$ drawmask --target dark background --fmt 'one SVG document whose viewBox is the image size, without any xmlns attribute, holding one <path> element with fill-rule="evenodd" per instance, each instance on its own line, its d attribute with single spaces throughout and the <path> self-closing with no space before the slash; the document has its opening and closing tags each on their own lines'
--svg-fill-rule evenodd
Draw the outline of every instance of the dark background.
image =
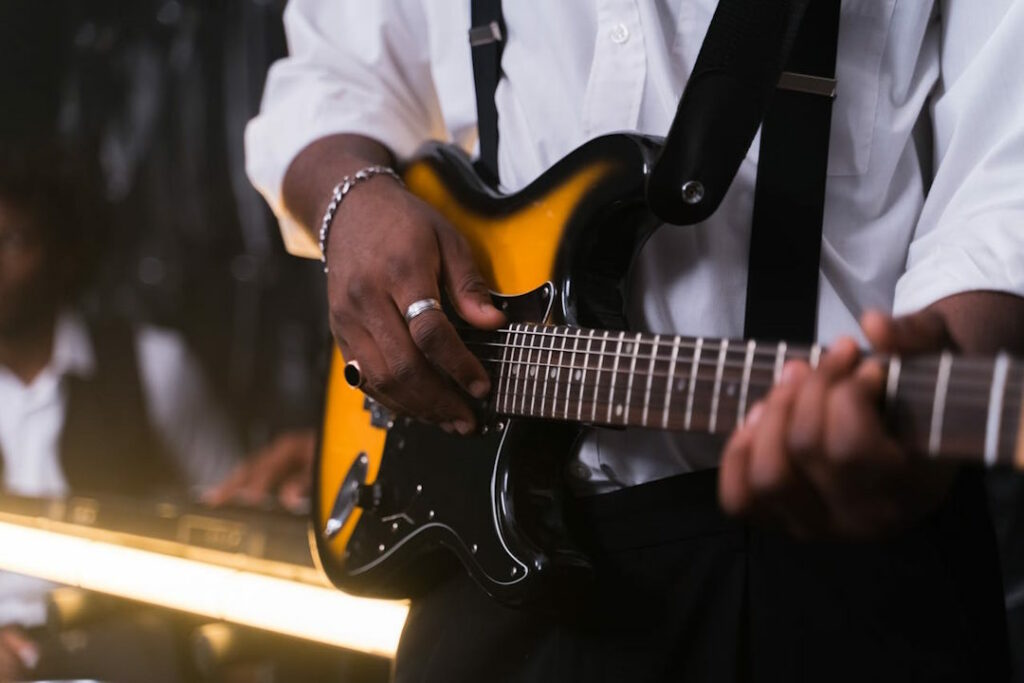
<svg viewBox="0 0 1024 683">
<path fill-rule="evenodd" d="M 272 214 L 244 175 L 244 125 L 257 112 L 268 65 L 286 53 L 281 17 L 284 3 L 268 0 L 5 0 L 0 3 L 0 42 L 5 66 L 0 71 L 0 136 L 19 140 L 59 138 L 90 171 L 108 205 L 100 277 L 87 302 L 93 310 L 180 330 L 202 362 L 215 391 L 228 408 L 244 442 L 251 449 L 285 428 L 315 424 L 319 407 L 322 351 L 327 337 L 320 273 L 315 263 L 286 256 Z"/>
</svg>

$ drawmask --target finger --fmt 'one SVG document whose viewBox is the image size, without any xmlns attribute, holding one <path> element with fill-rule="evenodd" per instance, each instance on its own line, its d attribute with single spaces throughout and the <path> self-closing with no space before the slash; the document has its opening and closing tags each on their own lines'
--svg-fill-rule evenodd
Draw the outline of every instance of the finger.
<svg viewBox="0 0 1024 683">
<path fill-rule="evenodd" d="M 722 509 L 728 514 L 736 516 L 746 513 L 749 505 L 749 491 L 747 471 L 749 463 L 749 453 L 756 426 L 763 412 L 763 404 L 758 403 L 749 410 L 743 427 L 735 431 L 725 446 L 720 463 L 719 478 L 719 499 Z"/>
<path fill-rule="evenodd" d="M 438 243 L 442 258 L 442 275 L 446 289 L 460 317 L 473 326 L 486 329 L 496 329 L 505 323 L 505 316 L 493 305 L 488 287 L 474 260 L 472 252 L 466 240 L 453 229 L 437 229 Z"/>
<path fill-rule="evenodd" d="M 795 400 L 787 437 L 787 447 L 797 461 L 813 458 L 822 452 L 821 442 L 825 421 L 824 406 L 830 382 L 829 376 L 823 372 L 813 372 L 808 371 L 801 382 Z"/>
<path fill-rule="evenodd" d="M 208 505 L 215 507 L 225 504 L 232 500 L 240 489 L 244 487 L 246 481 L 249 475 L 248 467 L 248 463 L 243 463 L 235 468 L 232 472 L 224 481 L 203 493 L 201 497 L 202 502 Z"/>
<path fill-rule="evenodd" d="M 281 485 L 278 496 L 280 504 L 287 509 L 295 511 L 303 509 L 306 505 L 308 501 L 311 489 L 312 475 L 309 471 L 294 475 Z"/>
<path fill-rule="evenodd" d="M 392 397 L 384 396 L 366 384 L 367 368 L 372 367 L 379 368 L 381 372 L 387 365 L 377 349 L 369 332 L 362 326 L 349 325 L 346 334 L 354 341 L 350 344 L 336 331 L 334 332 L 335 342 L 341 352 L 342 358 L 346 363 L 354 360 L 359 363 L 359 369 L 363 379 L 363 384 L 358 388 L 364 393 L 394 413 L 403 414 L 413 414 Z M 358 354 L 355 349 L 357 345 L 360 350 Z"/>
<path fill-rule="evenodd" d="M 30 670 L 34 669 L 38 663 L 40 656 L 38 644 L 15 628 L 0 630 L 0 639 L 7 648 L 16 655 L 20 663 L 25 669 Z"/>
<path fill-rule="evenodd" d="M 833 387 L 826 400 L 826 425 L 824 441 L 824 451 L 829 460 L 838 465 L 861 465 L 870 463 L 872 469 L 886 462 L 893 462 L 894 451 L 890 446 L 888 435 L 884 431 L 881 417 L 877 408 L 877 399 L 880 388 L 880 379 L 874 369 L 865 369 L 863 372 Z"/>
<path fill-rule="evenodd" d="M 412 340 L 404 319 L 392 303 L 377 307 L 379 313 L 367 321 L 367 329 L 373 336 L 373 342 L 385 364 L 382 368 L 376 359 L 368 363 L 363 363 L 363 350 L 367 345 L 354 346 L 354 350 L 363 366 L 367 386 L 372 390 L 399 403 L 412 416 L 438 423 L 451 423 L 461 434 L 469 434 L 475 427 L 475 416 L 465 399 L 430 364 Z"/>
<path fill-rule="evenodd" d="M 824 376 L 827 382 L 831 382 L 849 374 L 855 369 L 860 356 L 860 351 L 855 340 L 848 336 L 839 338 L 827 351 L 823 352 L 821 359 L 816 370 Z"/>
<path fill-rule="evenodd" d="M 484 399 L 490 391 L 490 379 L 480 361 L 469 351 L 444 313 L 437 310 L 427 310 L 408 322 L 409 334 L 423 355 L 446 375 L 451 377 L 466 392 L 478 399 Z M 417 283 L 403 283 L 396 294 L 395 303 L 401 311 L 405 311 L 411 303 L 422 299 L 439 297 L 436 283 L 421 282 Z"/>
<path fill-rule="evenodd" d="M 862 330 L 874 349 L 883 353 L 920 353 L 946 348 L 955 348 L 955 344 L 950 336 L 944 320 L 938 312 L 926 309 L 917 313 L 894 318 L 874 310 L 864 313 L 861 319 Z"/>
</svg>

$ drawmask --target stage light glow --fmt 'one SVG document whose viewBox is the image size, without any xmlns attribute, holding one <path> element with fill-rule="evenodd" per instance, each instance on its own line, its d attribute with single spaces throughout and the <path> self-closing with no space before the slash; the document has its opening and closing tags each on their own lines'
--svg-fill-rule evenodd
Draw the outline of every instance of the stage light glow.
<svg viewBox="0 0 1024 683">
<path fill-rule="evenodd" d="M 65 584 L 323 643 L 392 658 L 409 608 L 404 603 L 352 597 L 334 589 L 207 564 L 188 559 L 60 534 L 50 531 L 0 522 L 0 569 L 26 574 Z"/>
</svg>

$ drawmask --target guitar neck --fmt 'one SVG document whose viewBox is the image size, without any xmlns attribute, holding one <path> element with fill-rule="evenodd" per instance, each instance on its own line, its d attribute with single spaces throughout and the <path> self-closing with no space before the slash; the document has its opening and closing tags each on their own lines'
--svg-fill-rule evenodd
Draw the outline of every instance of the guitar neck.
<svg viewBox="0 0 1024 683">
<path fill-rule="evenodd" d="M 470 335 L 467 342 L 494 377 L 493 411 L 501 415 L 542 418 L 601 425 L 727 434 L 744 421 L 749 409 L 779 381 L 785 362 L 800 359 L 816 367 L 822 347 L 603 331 L 561 326 L 514 324 L 496 332 Z M 880 358 L 887 370 L 884 403 L 885 414 L 895 434 L 913 450 L 936 457 L 984 461 L 988 465 L 1024 463 L 1024 436 L 1020 432 L 1024 385 L 1024 363 L 1003 354 L 989 358 L 944 354 L 903 359 L 896 356 Z"/>
</svg>

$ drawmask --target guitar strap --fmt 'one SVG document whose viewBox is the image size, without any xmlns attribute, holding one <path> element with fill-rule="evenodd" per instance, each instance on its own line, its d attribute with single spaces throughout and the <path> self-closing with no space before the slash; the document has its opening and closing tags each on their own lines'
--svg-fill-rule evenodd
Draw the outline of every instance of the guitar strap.
<svg viewBox="0 0 1024 683">
<path fill-rule="evenodd" d="M 744 336 L 810 342 L 815 337 L 821 238 L 841 0 L 720 0 L 665 144 L 665 149 L 649 179 L 648 198 L 653 212 L 667 222 L 687 224 L 706 219 L 719 206 L 760 124 L 762 132 L 750 250 Z M 477 167 L 485 181 L 497 185 L 498 120 L 494 95 L 501 76 L 500 61 L 506 35 L 500 0 L 472 0 L 470 39 L 477 102 L 480 154 Z M 696 184 L 684 181 L 688 178 L 700 178 Z"/>
<path fill-rule="evenodd" d="M 498 117 L 495 99 L 496 88 L 501 77 L 501 56 L 504 48 L 505 32 L 501 0 L 471 0 L 471 28 L 469 32 L 477 103 L 480 156 L 476 163 L 477 171 L 483 180 L 496 188 L 499 180 L 498 163 Z"/>
</svg>

